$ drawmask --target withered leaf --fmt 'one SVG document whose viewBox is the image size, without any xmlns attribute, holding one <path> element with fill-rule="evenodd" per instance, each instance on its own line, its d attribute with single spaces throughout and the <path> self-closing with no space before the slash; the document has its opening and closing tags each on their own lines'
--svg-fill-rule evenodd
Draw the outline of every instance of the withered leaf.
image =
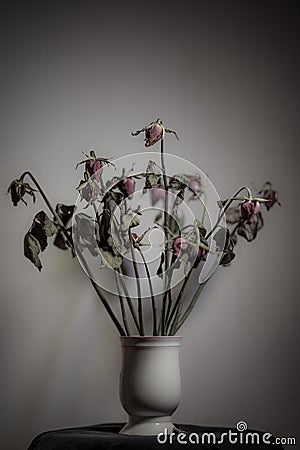
<svg viewBox="0 0 300 450">
<path fill-rule="evenodd" d="M 57 228 L 55 224 L 49 219 L 47 215 L 44 211 L 40 211 L 34 217 L 32 225 L 30 229 L 26 234 L 24 240 L 24 254 L 40 271 L 42 267 L 41 261 L 38 256 L 40 252 L 44 251 L 48 245 L 47 238 L 52 236 L 57 233 Z"/>
<path fill-rule="evenodd" d="M 27 232 L 24 238 L 24 253 L 25 257 L 29 259 L 38 269 L 40 272 L 42 268 L 42 265 L 38 255 L 41 251 L 41 247 L 39 242 L 34 236 L 29 233 L 31 232 Z"/>
<path fill-rule="evenodd" d="M 263 220 L 262 216 L 260 212 L 257 212 L 255 220 L 251 223 L 241 223 L 239 226 L 237 231 L 239 235 L 243 237 L 249 242 L 253 241 L 256 237 L 257 236 L 257 232 L 263 227 Z"/>
</svg>

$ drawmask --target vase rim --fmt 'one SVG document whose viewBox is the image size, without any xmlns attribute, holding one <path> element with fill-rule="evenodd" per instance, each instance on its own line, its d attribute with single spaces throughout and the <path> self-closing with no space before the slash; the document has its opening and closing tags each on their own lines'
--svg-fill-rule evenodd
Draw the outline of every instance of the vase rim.
<svg viewBox="0 0 300 450">
<path fill-rule="evenodd" d="M 156 345 L 163 346 L 179 346 L 182 336 L 156 336 L 148 335 L 144 336 L 136 335 L 131 336 L 120 336 L 121 344 L 123 347 L 146 346 Z"/>
</svg>

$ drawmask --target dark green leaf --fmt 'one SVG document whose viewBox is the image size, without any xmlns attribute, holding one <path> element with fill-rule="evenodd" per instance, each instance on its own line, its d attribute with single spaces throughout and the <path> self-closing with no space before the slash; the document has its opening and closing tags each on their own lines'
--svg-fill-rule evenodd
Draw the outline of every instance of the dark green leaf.
<svg viewBox="0 0 300 450">
<path fill-rule="evenodd" d="M 42 268 L 42 265 L 38 255 L 41 251 L 41 247 L 39 242 L 34 236 L 29 233 L 31 232 L 27 232 L 24 238 L 24 253 L 25 257 L 29 259 L 38 269 L 40 272 Z"/>
<path fill-rule="evenodd" d="M 249 242 L 253 241 L 256 237 L 257 236 L 257 232 L 263 227 L 263 219 L 261 213 L 257 213 L 255 219 L 252 223 L 248 223 L 244 222 L 240 224 L 237 231 L 239 235 L 243 237 Z"/>
<path fill-rule="evenodd" d="M 37 213 L 34 219 L 34 223 L 39 223 L 41 226 L 44 232 L 47 237 L 50 237 L 57 233 L 58 230 L 56 225 L 55 225 L 53 221 L 50 220 L 44 211 L 39 211 L 41 212 Z"/>
<path fill-rule="evenodd" d="M 75 205 L 71 205 L 57 204 L 56 207 L 56 212 L 60 218 L 62 222 L 65 226 L 67 226 L 74 213 L 75 207 Z M 55 223 L 55 217 L 53 220 L 54 220 Z"/>
<path fill-rule="evenodd" d="M 233 251 L 228 251 L 228 252 L 224 250 L 224 252 L 219 264 L 222 265 L 229 265 L 230 263 L 235 257 L 236 256 Z"/>
<path fill-rule="evenodd" d="M 145 190 L 150 189 L 159 185 L 161 185 L 162 181 L 161 180 L 161 170 L 157 164 L 153 161 L 149 160 L 146 170 L 144 191 L 145 193 Z"/>
<path fill-rule="evenodd" d="M 67 241 L 63 234 L 61 230 L 59 230 L 54 240 L 53 244 L 57 247 L 63 250 L 66 250 L 70 248 L 68 244 L 67 245 Z"/>
<path fill-rule="evenodd" d="M 47 238 L 57 233 L 57 228 L 55 224 L 48 217 L 44 211 L 41 211 L 35 215 L 32 225 L 30 229 L 26 234 L 24 240 L 24 254 L 40 271 L 42 267 L 41 261 L 38 256 L 40 252 L 44 251 L 48 245 Z"/>
<path fill-rule="evenodd" d="M 174 235 L 178 235 L 180 232 L 180 227 L 177 220 L 172 216 L 174 215 L 168 215 L 168 220 L 169 228 Z"/>
<path fill-rule="evenodd" d="M 233 251 L 234 246 L 234 242 L 231 237 L 228 229 L 221 227 L 216 233 L 213 238 L 216 241 L 216 245 L 218 250 L 223 252 L 222 255 L 221 259 L 219 263 L 221 265 L 228 265 L 235 257 L 235 255 Z"/>
<path fill-rule="evenodd" d="M 169 186 L 170 188 L 174 190 L 185 190 L 185 189 L 189 184 L 189 179 L 184 175 L 179 174 L 174 176 L 170 179 Z"/>
<path fill-rule="evenodd" d="M 161 176 L 160 174 L 150 173 L 146 175 L 145 180 L 144 190 L 150 189 L 153 187 L 155 187 L 161 184 Z"/>
</svg>

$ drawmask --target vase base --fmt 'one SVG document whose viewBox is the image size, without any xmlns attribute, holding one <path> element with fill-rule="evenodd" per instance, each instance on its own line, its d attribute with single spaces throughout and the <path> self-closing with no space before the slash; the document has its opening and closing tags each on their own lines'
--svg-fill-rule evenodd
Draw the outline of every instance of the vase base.
<svg viewBox="0 0 300 450">
<path fill-rule="evenodd" d="M 119 434 L 130 435 L 150 436 L 157 435 L 160 433 L 171 434 L 174 429 L 174 425 L 171 420 L 171 416 L 144 417 L 129 416 L 127 424 L 120 430 Z"/>
</svg>

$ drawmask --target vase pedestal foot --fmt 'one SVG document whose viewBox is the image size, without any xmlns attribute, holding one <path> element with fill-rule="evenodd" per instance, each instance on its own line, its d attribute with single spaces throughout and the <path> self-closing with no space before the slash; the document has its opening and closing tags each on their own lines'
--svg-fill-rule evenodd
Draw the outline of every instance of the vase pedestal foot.
<svg viewBox="0 0 300 450">
<path fill-rule="evenodd" d="M 145 417 L 129 416 L 127 424 L 121 429 L 120 434 L 129 435 L 157 435 L 161 433 L 169 434 L 173 432 L 174 426 L 171 420 L 171 416 Z"/>
</svg>

